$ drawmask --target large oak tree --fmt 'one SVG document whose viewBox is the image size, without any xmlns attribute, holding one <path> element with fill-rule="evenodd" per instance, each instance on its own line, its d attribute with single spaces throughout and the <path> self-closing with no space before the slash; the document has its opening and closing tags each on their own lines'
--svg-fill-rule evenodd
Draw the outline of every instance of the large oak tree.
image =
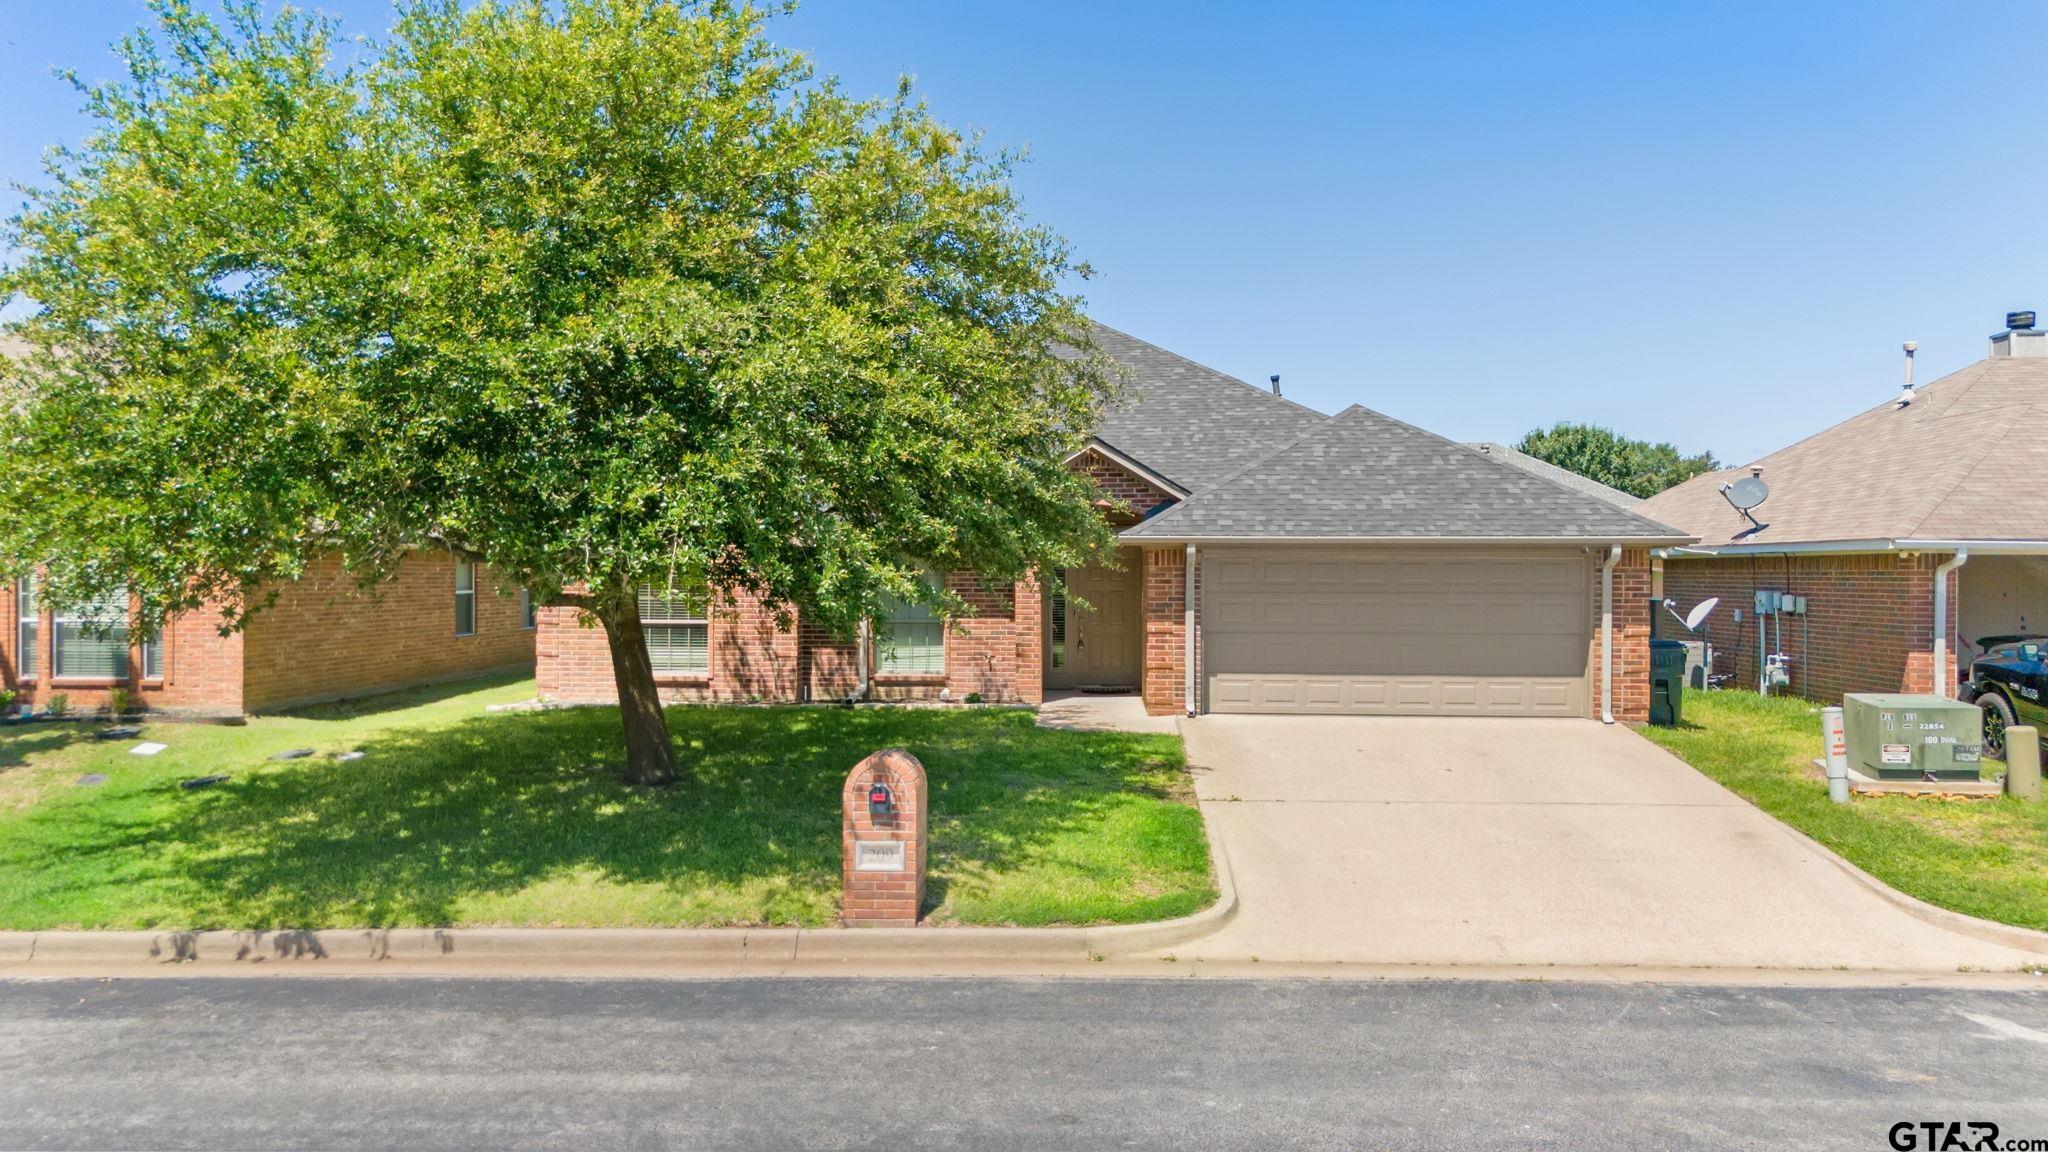
<svg viewBox="0 0 2048 1152">
<path fill-rule="evenodd" d="M 1087 274 L 1056 235 L 1025 220 L 1009 185 L 1012 160 L 941 124 L 904 88 L 892 100 L 855 100 L 767 38 L 765 14 L 750 7 L 651 0 L 437 0 L 409 5 L 384 41 L 348 42 L 324 19 L 240 2 L 211 19 L 183 0 L 156 0 L 154 25 L 119 44 L 125 78 L 81 88 L 97 127 L 79 147 L 57 151 L 11 227 L 0 294 L 31 302 L 16 332 L 32 345 L 0 420 L 0 565 L 47 564 L 50 602 L 88 604 L 118 585 L 140 595 L 144 628 L 168 613 L 218 603 L 236 628 L 316 556 L 333 550 L 370 587 L 416 546 L 452 547 L 605 630 L 614 659 L 631 781 L 667 782 L 677 770 L 638 619 L 636 588 L 705 581 L 845 632 L 892 594 L 961 611 L 924 573 L 971 569 L 998 583 L 1079 563 L 1106 538 L 1086 483 L 1061 465 L 1114 387 L 1069 286 Z"/>
</svg>

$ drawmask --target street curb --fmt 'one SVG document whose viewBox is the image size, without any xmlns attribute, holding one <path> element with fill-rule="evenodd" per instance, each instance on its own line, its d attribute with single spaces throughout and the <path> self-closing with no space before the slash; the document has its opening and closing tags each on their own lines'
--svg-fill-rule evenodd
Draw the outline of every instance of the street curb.
<svg viewBox="0 0 2048 1152">
<path fill-rule="evenodd" d="M 1895 907 L 1926 923 L 1989 943 L 2048 956 L 2048 933 L 1980 918 L 1942 908 L 1900 891 L 1867 872 L 1812 837 L 1772 817 L 1776 823 L 1811 851 L 1830 862 L 1856 882 Z"/>
<path fill-rule="evenodd" d="M 129 964 L 248 965 L 325 961 L 467 962 L 589 962 L 753 966 L 825 961 L 855 962 L 948 960 L 1079 961 L 1150 952 L 1214 933 L 1236 916 L 1238 897 L 1225 848 L 1211 838 L 1211 857 L 1219 899 L 1203 910 L 1177 919 L 1140 924 L 1073 928 L 707 928 L 703 929 L 425 928 L 175 932 L 119 931 L 0 932 L 0 965 Z"/>
<path fill-rule="evenodd" d="M 1742 796 L 1655 742 L 1642 737 L 1645 743 L 1660 750 L 1734 798 L 1766 817 L 1772 824 L 1805 848 L 1833 865 L 1861 886 L 1898 909 L 1928 924 L 1985 942 L 2048 956 L 2048 933 L 2001 923 L 1944 909 L 1900 891 L 1864 870 L 1806 833 L 1777 817 L 1748 798 Z"/>
</svg>

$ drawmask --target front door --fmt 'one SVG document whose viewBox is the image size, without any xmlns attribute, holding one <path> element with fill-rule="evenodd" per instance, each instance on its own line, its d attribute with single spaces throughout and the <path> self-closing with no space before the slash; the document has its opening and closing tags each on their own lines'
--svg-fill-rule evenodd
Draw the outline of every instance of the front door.
<svg viewBox="0 0 2048 1152">
<path fill-rule="evenodd" d="M 1138 553 L 1130 549 L 1120 569 L 1097 566 L 1067 570 L 1067 596 L 1052 596 L 1048 606 L 1047 686 L 1054 688 L 1097 687 L 1135 687 L 1139 681 L 1140 638 Z"/>
</svg>

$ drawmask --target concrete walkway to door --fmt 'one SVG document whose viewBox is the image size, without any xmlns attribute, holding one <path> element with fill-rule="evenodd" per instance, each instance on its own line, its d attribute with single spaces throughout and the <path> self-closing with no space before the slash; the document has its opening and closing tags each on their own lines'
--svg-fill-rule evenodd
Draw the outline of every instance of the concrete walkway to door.
<svg viewBox="0 0 2048 1152">
<path fill-rule="evenodd" d="M 1173 950 L 1180 959 L 1451 965 L 1520 965 L 1864 969 L 1952 973 L 1965 968 L 2010 972 L 2048 957 L 1968 937 L 1920 920 L 1890 903 L 1802 844 L 1791 831 L 1626 728 L 1567 720 L 1210 716 L 1181 723 L 1211 834 L 1227 847 L 1241 901 L 1237 918 L 1216 935 Z"/>
</svg>

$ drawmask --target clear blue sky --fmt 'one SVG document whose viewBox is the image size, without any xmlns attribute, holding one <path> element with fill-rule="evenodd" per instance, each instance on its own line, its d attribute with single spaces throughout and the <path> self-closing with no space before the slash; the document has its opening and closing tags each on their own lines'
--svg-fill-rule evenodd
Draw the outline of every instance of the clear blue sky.
<svg viewBox="0 0 2048 1152">
<path fill-rule="evenodd" d="M 1019 181 L 1030 212 L 1064 232 L 1101 274 L 1086 290 L 1099 319 L 1251 381 L 1280 372 L 1287 393 L 1328 411 L 1358 402 L 1457 438 L 1509 440 L 1556 419 L 1588 419 L 1740 463 L 1885 398 L 1897 389 L 1900 341 L 1918 339 L 1923 382 L 1979 358 L 2006 309 L 2048 306 L 2046 13 L 2028 4 L 1262 4 L 813 0 L 775 32 L 862 93 L 884 93 L 907 71 L 943 117 L 1033 154 Z M 49 73 L 56 64 L 108 75 L 107 42 L 143 17 L 139 0 L 0 0 L 0 178 L 34 179 L 42 146 L 81 134 L 75 96 Z M 381 33 L 390 21 L 388 0 L 324 0 L 352 31 Z"/>
</svg>

